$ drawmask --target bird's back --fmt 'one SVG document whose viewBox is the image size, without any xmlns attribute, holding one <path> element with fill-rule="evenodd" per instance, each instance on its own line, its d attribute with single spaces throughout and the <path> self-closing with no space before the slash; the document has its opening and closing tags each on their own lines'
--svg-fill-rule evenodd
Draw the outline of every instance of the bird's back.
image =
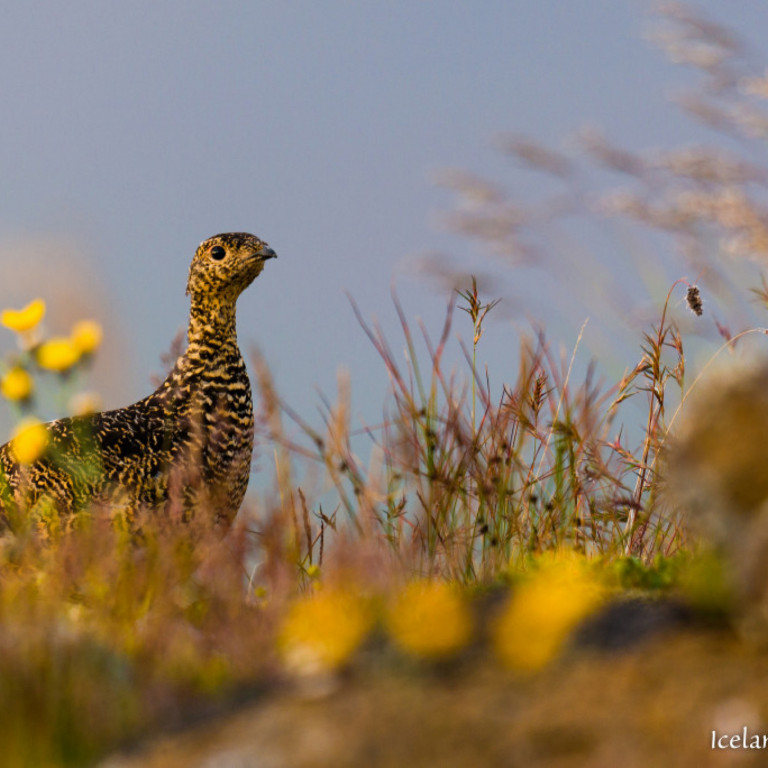
<svg viewBox="0 0 768 768">
<path fill-rule="evenodd" d="M 239 356 L 228 364 L 233 374 L 225 381 L 198 374 L 184 374 L 184 366 L 179 364 L 160 388 L 150 396 L 128 407 L 85 416 L 59 419 L 46 425 L 50 443 L 43 456 L 28 466 L 17 463 L 10 443 L 0 446 L 0 467 L 13 494 L 26 506 L 35 505 L 43 496 L 53 502 L 60 512 L 71 513 L 95 503 L 112 504 L 132 513 L 137 507 L 161 508 L 173 500 L 186 508 L 207 502 L 216 520 L 230 520 L 238 510 L 247 487 L 253 444 L 253 414 L 250 387 L 244 363 Z"/>
</svg>

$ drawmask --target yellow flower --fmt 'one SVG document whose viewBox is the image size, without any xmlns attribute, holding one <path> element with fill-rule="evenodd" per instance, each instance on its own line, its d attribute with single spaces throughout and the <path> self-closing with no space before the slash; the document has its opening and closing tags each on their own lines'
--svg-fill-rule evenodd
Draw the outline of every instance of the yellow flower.
<svg viewBox="0 0 768 768">
<path fill-rule="evenodd" d="M 92 414 L 101 410 L 102 404 L 99 395 L 93 392 L 82 392 L 71 396 L 69 403 L 69 412 L 74 416 L 83 416 Z"/>
<path fill-rule="evenodd" d="M 283 623 L 279 637 L 279 647 L 287 665 L 300 672 L 309 673 L 332 670 L 343 664 L 362 643 L 372 624 L 372 617 L 368 605 L 360 596 L 338 588 L 326 588 L 296 602 L 289 611 Z"/>
<path fill-rule="evenodd" d="M 597 608 L 606 596 L 606 588 L 586 560 L 575 554 L 543 556 L 536 571 L 515 589 L 495 628 L 494 642 L 497 654 L 509 666 L 531 671 L 542 668 L 559 652 L 572 629 Z"/>
<path fill-rule="evenodd" d="M 41 299 L 36 299 L 20 310 L 10 309 L 4 309 L 0 315 L 0 323 L 11 330 L 21 333 L 27 332 L 37 326 L 43 318 L 46 308 L 45 302 Z"/>
<path fill-rule="evenodd" d="M 5 398 L 12 401 L 26 400 L 31 394 L 34 388 L 34 381 L 28 372 L 23 368 L 19 366 L 13 366 L 0 380 L 0 391 Z"/>
<path fill-rule="evenodd" d="M 37 362 L 42 368 L 58 372 L 63 372 L 69 369 L 78 362 L 80 356 L 79 352 L 70 339 L 63 337 L 54 337 L 40 344 L 37 350 Z"/>
<path fill-rule="evenodd" d="M 401 648 L 414 655 L 432 658 L 444 657 L 455 653 L 469 642 L 473 630 L 469 609 L 457 588 L 447 582 L 426 580 L 413 581 L 400 594 L 388 613 L 387 626 L 394 640 Z"/>
<path fill-rule="evenodd" d="M 312 564 L 307 567 L 305 571 L 307 576 L 311 579 L 317 579 L 320 574 L 320 567 L 316 564 Z"/>
<path fill-rule="evenodd" d="M 10 446 L 15 459 L 21 464 L 30 464 L 40 457 L 44 452 L 48 445 L 50 437 L 45 425 L 35 418 L 31 417 L 20 421 L 13 433 Z"/>
<path fill-rule="evenodd" d="M 75 324 L 70 335 L 70 341 L 77 351 L 82 355 L 91 354 L 100 345 L 103 336 L 103 332 L 100 324 L 93 320 L 82 320 Z"/>
</svg>

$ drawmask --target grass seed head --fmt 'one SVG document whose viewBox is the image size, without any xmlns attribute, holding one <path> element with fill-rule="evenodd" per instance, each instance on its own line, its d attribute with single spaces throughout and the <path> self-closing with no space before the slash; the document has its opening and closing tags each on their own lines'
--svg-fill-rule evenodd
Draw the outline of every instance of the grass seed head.
<svg viewBox="0 0 768 768">
<path fill-rule="evenodd" d="M 703 313 L 703 303 L 698 286 L 693 285 L 688 287 L 686 295 L 686 302 L 689 309 L 697 316 L 701 316 Z"/>
</svg>

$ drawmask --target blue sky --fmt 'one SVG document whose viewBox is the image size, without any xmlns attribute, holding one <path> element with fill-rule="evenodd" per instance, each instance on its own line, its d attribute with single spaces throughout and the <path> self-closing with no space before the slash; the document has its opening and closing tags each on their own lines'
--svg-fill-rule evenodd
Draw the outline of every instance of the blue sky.
<svg viewBox="0 0 768 768">
<path fill-rule="evenodd" d="M 350 369 L 356 409 L 368 423 L 379 418 L 386 380 L 381 364 L 353 317 L 345 292 L 352 294 L 366 317 L 378 316 L 397 347 L 397 328 L 389 292 L 396 277 L 409 314 L 438 332 L 446 297 L 408 277 L 409 263 L 422 252 L 446 251 L 461 265 L 478 259 L 476 247 L 441 229 L 438 222 L 451 198 L 430 181 L 441 168 L 458 167 L 499 179 L 522 200 L 536 183 L 493 149 L 492 138 L 500 131 L 528 134 L 557 147 L 586 122 L 602 126 L 609 135 L 634 148 L 678 145 L 703 136 L 668 103 L 669 89 L 686 79 L 642 38 L 651 21 L 646 3 L 621 0 L 453 2 L 220 2 L 135 0 L 130 2 L 6 3 L 0 38 L 0 78 L 2 82 L 0 185 L 0 300 L 5 306 L 42 295 L 51 301 L 49 331 L 64 330 L 71 318 L 94 313 L 108 328 L 99 383 L 106 406 L 115 407 L 146 395 L 161 355 L 186 319 L 185 279 L 188 263 L 199 241 L 220 231 L 250 230 L 268 241 L 280 255 L 239 302 L 240 346 L 260 345 L 286 400 L 311 420 L 318 401 L 315 387 L 333 396 L 338 368 Z M 768 21 L 764 0 L 709 0 L 695 5 L 743 32 L 753 42 L 764 39 Z M 511 378 L 521 317 L 508 312 L 488 332 L 488 363 Z M 571 345 L 578 329 L 555 317 L 553 327 Z M 546 295 L 537 300 L 535 281 L 523 287 L 546 321 Z"/>
</svg>

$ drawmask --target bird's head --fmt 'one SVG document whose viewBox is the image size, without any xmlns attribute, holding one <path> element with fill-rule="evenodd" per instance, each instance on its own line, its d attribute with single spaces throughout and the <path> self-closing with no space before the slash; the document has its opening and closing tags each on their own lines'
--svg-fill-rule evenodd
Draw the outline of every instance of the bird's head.
<svg viewBox="0 0 768 768">
<path fill-rule="evenodd" d="M 254 235 L 246 233 L 224 233 L 212 237 L 202 242 L 197 249 L 190 267 L 187 292 L 193 299 L 204 300 L 235 301 L 242 291 L 260 274 L 266 260 L 276 257 L 276 253 L 264 242 Z"/>
</svg>

